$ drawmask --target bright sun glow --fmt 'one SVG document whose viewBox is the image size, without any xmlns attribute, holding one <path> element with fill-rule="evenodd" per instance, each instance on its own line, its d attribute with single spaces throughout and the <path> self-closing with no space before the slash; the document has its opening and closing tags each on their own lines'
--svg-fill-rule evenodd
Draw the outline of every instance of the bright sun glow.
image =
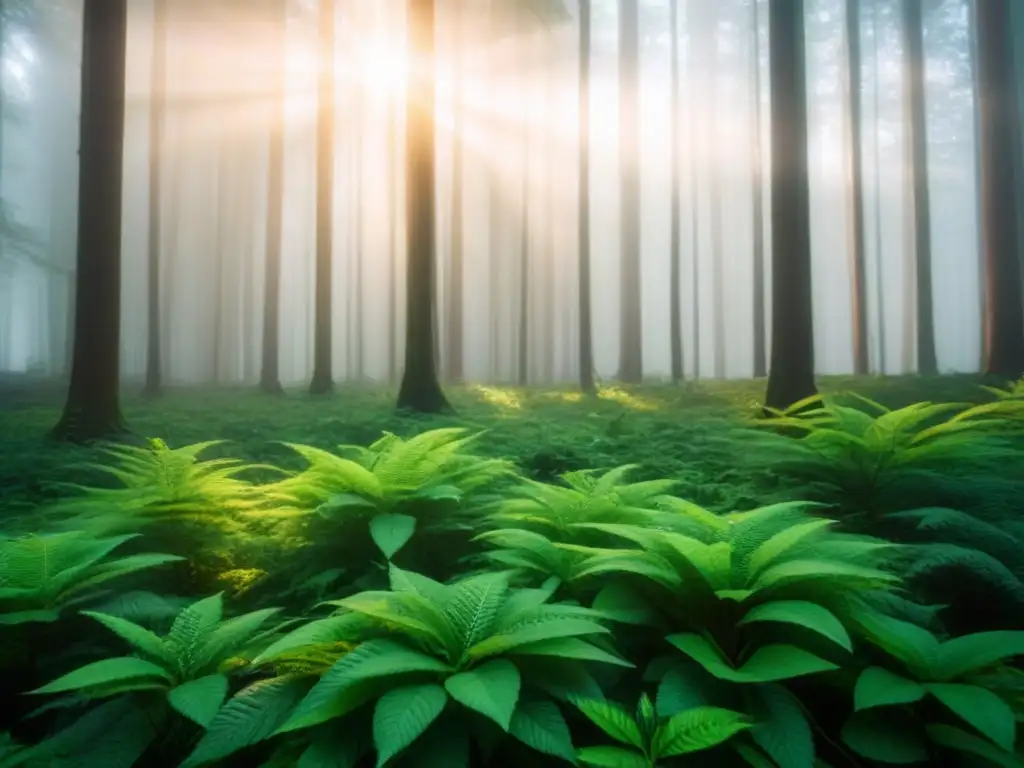
<svg viewBox="0 0 1024 768">
<path fill-rule="evenodd" d="M 383 99 L 394 99 L 400 96 L 405 88 L 408 58 L 404 47 L 382 40 L 372 40 L 357 47 L 356 51 L 358 75 L 359 79 L 371 96 Z"/>
</svg>

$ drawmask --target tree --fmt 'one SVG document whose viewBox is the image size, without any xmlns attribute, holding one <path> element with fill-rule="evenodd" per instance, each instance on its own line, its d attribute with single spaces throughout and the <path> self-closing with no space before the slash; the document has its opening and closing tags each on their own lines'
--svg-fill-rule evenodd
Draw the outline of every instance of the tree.
<svg viewBox="0 0 1024 768">
<path fill-rule="evenodd" d="M 849 103 L 848 118 L 848 137 L 850 149 L 849 191 L 852 243 L 851 263 L 853 324 L 853 351 L 854 373 L 858 375 L 868 374 L 869 368 L 866 275 L 866 236 L 864 202 L 862 118 L 863 110 L 861 24 L 861 0 L 846 0 L 847 86 Z"/>
<path fill-rule="evenodd" d="M 63 413 L 51 435 L 56 439 L 79 442 L 115 437 L 126 432 L 119 403 L 122 184 L 125 108 L 127 24 L 127 0 L 85 0 L 83 14 L 83 42 L 81 88 L 76 295 L 73 356 L 68 394 Z"/>
<path fill-rule="evenodd" d="M 314 368 L 309 390 L 310 394 L 327 394 L 333 390 L 332 366 L 333 320 L 332 285 L 333 277 L 333 221 L 335 142 L 334 121 L 335 82 L 334 71 L 335 29 L 335 0 L 320 0 L 320 14 L 318 26 L 319 69 L 318 82 L 317 142 L 316 241 L 314 355 Z"/>
<path fill-rule="evenodd" d="M 726 374 L 726 350 L 725 293 L 723 224 L 722 169 L 717 163 L 712 165 L 709 182 L 711 253 L 711 270 L 713 297 L 712 337 L 713 373 L 715 378 L 724 378 Z M 719 80 L 721 59 L 719 35 L 719 18 L 717 4 L 712 4 L 707 11 L 710 30 L 708 35 L 709 53 L 708 87 L 709 93 L 707 146 L 709 156 L 718 159 L 721 142 L 719 138 Z"/>
<path fill-rule="evenodd" d="M 1020 249 L 1017 215 L 1017 189 L 1012 162 L 1018 127 L 1018 98 L 1014 80 L 1013 60 L 1010 42 L 1011 19 L 1008 0 L 985 0 L 975 4 L 978 61 L 977 72 L 979 145 L 981 178 L 981 223 L 986 282 L 986 351 L 984 365 L 984 373 L 1016 379 L 1024 374 L 1024 303 L 1022 299 Z"/>
<path fill-rule="evenodd" d="M 809 204 L 807 107 L 803 0 L 769 0 L 772 184 L 772 349 L 766 404 L 770 408 L 785 408 L 815 393 Z"/>
<path fill-rule="evenodd" d="M 620 345 L 619 379 L 626 382 L 639 382 L 643 375 L 641 295 L 640 172 L 639 139 L 639 74 L 640 40 L 638 3 L 634 0 L 619 0 L 619 87 L 620 91 L 619 124 L 621 191 L 620 208 L 620 262 L 621 266 Z"/>
<path fill-rule="evenodd" d="M 463 79 L 461 70 L 464 65 L 464 48 L 462 16 L 457 14 L 454 22 L 453 112 L 452 138 L 453 142 L 451 203 L 451 258 L 447 294 L 446 355 L 447 379 L 458 384 L 464 377 L 464 293 L 463 289 L 464 277 L 464 194 L 463 187 L 464 143 L 462 134 L 463 110 Z"/>
<path fill-rule="evenodd" d="M 753 122 L 754 126 L 752 167 L 753 247 L 753 376 L 758 379 L 767 375 L 767 358 L 765 300 L 765 272 L 764 213 L 762 115 L 761 94 L 762 90 L 759 0 L 752 0 L 752 15 L 754 41 L 752 54 L 753 110 Z"/>
<path fill-rule="evenodd" d="M 679 123 L 680 102 L 679 51 L 679 23 L 678 4 L 673 2 L 670 6 L 671 108 L 671 185 L 670 240 L 670 340 L 672 381 L 678 383 L 684 378 L 682 331 L 681 280 L 681 263 L 680 158 Z"/>
<path fill-rule="evenodd" d="M 398 408 L 430 413 L 450 411 L 451 407 L 440 387 L 434 353 L 434 276 L 436 256 L 436 220 L 434 123 L 435 95 L 435 11 L 434 0 L 408 0 L 409 57 L 418 64 L 408 82 L 406 153 L 407 174 L 406 237 L 407 266 L 405 366 L 397 402 Z"/>
<path fill-rule="evenodd" d="M 271 34 L 273 42 L 272 58 L 271 109 L 268 155 L 267 202 L 261 363 L 259 388 L 269 394 L 282 394 L 279 363 L 280 307 L 280 292 L 284 191 L 284 172 L 286 93 L 286 79 L 285 74 L 288 13 L 288 0 L 278 0 L 277 16 L 273 21 Z"/>
<path fill-rule="evenodd" d="M 595 393 L 591 307 L 590 200 L 590 106 L 591 0 L 579 0 L 578 85 L 578 121 L 579 151 L 578 174 L 578 310 L 579 314 L 578 355 L 580 389 L 587 394 Z"/>
<path fill-rule="evenodd" d="M 916 370 L 920 373 L 935 374 L 938 370 L 935 342 L 932 287 L 930 196 L 928 182 L 928 159 L 925 96 L 925 68 L 922 0 L 903 0 L 904 68 L 904 104 L 906 112 L 906 145 L 911 159 L 906 163 L 907 187 L 912 199 L 914 229 L 913 274 L 917 360 Z"/>
</svg>

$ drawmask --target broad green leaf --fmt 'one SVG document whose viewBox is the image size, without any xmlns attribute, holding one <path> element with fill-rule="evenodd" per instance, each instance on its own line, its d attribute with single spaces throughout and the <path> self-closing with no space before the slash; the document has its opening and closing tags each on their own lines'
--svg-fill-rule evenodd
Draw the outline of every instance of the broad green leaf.
<svg viewBox="0 0 1024 768">
<path fill-rule="evenodd" d="M 673 716 L 659 727 L 654 736 L 652 748 L 656 758 L 672 757 L 712 748 L 727 741 L 735 735 L 750 728 L 751 724 L 744 715 L 730 710 L 717 707 L 702 707 L 697 709 L 685 710 Z"/>
<path fill-rule="evenodd" d="M 60 693 L 116 683 L 138 682 L 143 683 L 154 683 L 154 687 L 166 687 L 171 681 L 171 677 L 163 668 L 145 660 L 133 657 L 115 657 L 91 663 L 69 673 L 31 692 L 37 694 Z"/>
<path fill-rule="evenodd" d="M 508 653 L 519 647 L 533 643 L 565 637 L 577 637 L 591 635 L 610 634 L 610 629 L 590 619 L 554 616 L 546 620 L 529 620 L 492 635 L 484 640 L 469 648 L 466 655 L 470 659 L 479 659 L 494 655 Z"/>
<path fill-rule="evenodd" d="M 489 635 L 509 588 L 510 573 L 485 573 L 462 580 L 453 585 L 448 602 L 444 607 L 443 615 L 455 629 L 460 642 L 460 655 L 477 644 Z"/>
<path fill-rule="evenodd" d="M 434 684 L 404 686 L 387 692 L 376 703 L 373 720 L 373 738 L 377 753 L 377 766 L 382 766 L 421 736 L 441 714 L 448 700 L 448 695 L 442 686 Z"/>
<path fill-rule="evenodd" d="M 326 501 L 315 508 L 316 514 L 329 518 L 344 513 L 347 509 L 372 510 L 377 508 L 376 502 L 354 493 L 339 493 L 333 495 Z"/>
<path fill-rule="evenodd" d="M 174 659 L 163 639 L 158 636 L 153 632 L 133 622 L 118 617 L 90 611 L 81 611 L 82 614 L 96 620 L 128 643 L 138 652 L 147 659 L 163 666 Z"/>
<path fill-rule="evenodd" d="M 511 725 L 511 720 L 519 699 L 521 680 L 519 671 L 511 661 L 497 658 L 471 670 L 453 675 L 445 681 L 445 687 L 450 695 L 462 705 L 491 719 L 507 732 Z"/>
<path fill-rule="evenodd" d="M 875 707 L 908 704 L 918 701 L 926 695 L 926 689 L 918 683 L 890 672 L 880 667 L 868 667 L 859 675 L 854 692 L 854 707 L 856 712 Z"/>
<path fill-rule="evenodd" d="M 939 648 L 936 669 L 936 680 L 943 682 L 951 681 L 966 674 L 987 668 L 1012 657 L 1024 655 L 1024 631 L 993 631 L 969 634 L 943 642 Z"/>
<path fill-rule="evenodd" d="M 752 702 L 748 709 L 755 722 L 750 734 L 754 742 L 781 768 L 814 768 L 815 756 L 815 747 L 812 728 L 804 709 L 798 699 L 782 685 L 769 684 L 755 687 L 751 692 Z"/>
<path fill-rule="evenodd" d="M 558 706 L 552 701 L 533 698 L 525 698 L 520 700 L 513 715 L 509 732 L 512 736 L 536 751 L 564 759 L 575 764 L 576 758 L 569 728 Z"/>
<path fill-rule="evenodd" d="M 924 738 L 914 722 L 892 717 L 892 713 L 870 710 L 853 715 L 846 723 L 841 732 L 843 742 L 862 757 L 884 763 L 897 764 L 909 764 L 927 761 L 928 753 Z"/>
<path fill-rule="evenodd" d="M 699 665 L 686 663 L 675 663 L 663 676 L 658 687 L 656 699 L 657 712 L 662 717 L 669 717 L 681 711 L 711 704 L 707 689 L 708 675 Z"/>
<path fill-rule="evenodd" d="M 978 756 L 990 762 L 1003 768 L 1020 768 L 1024 765 L 1012 752 L 1008 752 L 998 748 L 986 740 L 953 726 L 937 724 L 925 726 L 927 735 L 933 742 L 949 749 L 955 750 Z"/>
<path fill-rule="evenodd" d="M 365 630 L 370 619 L 359 613 L 346 613 L 313 621 L 303 625 L 276 641 L 253 659 L 252 665 L 260 665 L 304 647 L 336 643 L 355 640 L 361 631 Z"/>
<path fill-rule="evenodd" d="M 633 716 L 618 704 L 612 702 L 589 699 L 580 699 L 572 701 L 583 714 L 609 736 L 619 742 L 640 749 L 644 749 L 644 740 L 640 729 Z"/>
<path fill-rule="evenodd" d="M 193 672 L 197 673 L 209 666 L 215 666 L 226 658 L 238 653 L 256 633 L 266 620 L 281 610 L 277 608 L 268 608 L 247 613 L 224 621 L 207 636 L 197 656 Z"/>
<path fill-rule="evenodd" d="M 776 644 L 759 647 L 739 669 L 733 668 L 706 639 L 694 634 L 685 633 L 669 636 L 667 640 L 717 678 L 737 683 L 769 683 L 837 669 L 837 666 L 795 646 Z"/>
<path fill-rule="evenodd" d="M 369 525 L 371 537 L 388 561 L 411 539 L 415 532 L 417 521 L 414 517 L 402 514 L 379 514 L 372 518 Z"/>
<path fill-rule="evenodd" d="M 279 768 L 357 768 L 360 758 L 371 749 L 370 738 L 355 728 L 347 729 L 338 729 L 328 728 L 318 732 L 309 745 L 302 753 L 294 767 L 291 761 Z"/>
<path fill-rule="evenodd" d="M 221 674 L 212 674 L 177 686 L 168 692 L 168 700 L 172 707 L 181 714 L 204 728 L 208 727 L 221 708 L 228 692 L 228 678 Z"/>
<path fill-rule="evenodd" d="M 584 764 L 598 768 L 653 768 L 653 764 L 638 752 L 614 746 L 583 747 L 577 751 L 577 759 Z"/>
<path fill-rule="evenodd" d="M 853 652 L 852 643 L 846 629 L 835 615 L 827 609 L 815 603 L 795 600 L 769 602 L 756 606 L 739 621 L 740 625 L 756 622 L 775 622 L 792 624 L 804 627 L 830 640 L 848 651 Z"/>
<path fill-rule="evenodd" d="M 168 645 L 174 649 L 180 671 L 185 675 L 194 668 L 200 657 L 204 643 L 221 621 L 223 613 L 223 601 L 222 592 L 198 601 L 186 607 L 174 621 L 166 640 Z"/>
<path fill-rule="evenodd" d="M 931 683 L 926 685 L 927 690 L 953 712 L 1004 750 L 1013 751 L 1016 734 L 1016 722 L 1012 708 L 994 692 L 979 686 L 950 683 Z"/>
<path fill-rule="evenodd" d="M 834 525 L 835 521 L 827 519 L 817 519 L 788 527 L 770 537 L 751 554 L 747 566 L 748 578 L 755 578 L 763 569 L 789 550 L 830 525 Z"/>
<path fill-rule="evenodd" d="M 522 645 L 512 652 L 517 655 L 551 656 L 567 659 L 605 663 L 623 667 L 632 668 L 633 664 L 586 641 L 579 638 L 565 637 Z"/>
</svg>

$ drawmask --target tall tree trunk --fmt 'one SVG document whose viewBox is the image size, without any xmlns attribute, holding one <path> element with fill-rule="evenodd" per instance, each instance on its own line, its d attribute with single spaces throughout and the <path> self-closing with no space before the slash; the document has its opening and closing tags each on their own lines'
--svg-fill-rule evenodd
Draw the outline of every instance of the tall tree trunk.
<svg viewBox="0 0 1024 768">
<path fill-rule="evenodd" d="M 320 13 L 318 21 L 319 55 L 317 137 L 316 247 L 314 368 L 309 390 L 310 394 L 327 394 L 333 390 L 332 363 L 333 328 L 332 293 L 333 271 L 333 234 L 335 137 L 334 124 L 335 80 L 334 76 L 335 0 L 320 0 Z"/>
<path fill-rule="evenodd" d="M 984 370 L 986 374 L 1016 379 L 1024 374 L 1024 303 L 1022 299 L 1020 245 L 1017 218 L 1017 190 L 1011 158 L 1019 124 L 1018 98 L 1014 80 L 1012 51 L 1010 47 L 1011 18 L 1008 0 L 985 0 L 975 4 L 978 49 L 979 139 L 981 163 L 981 224 L 983 236 L 986 282 L 987 338 Z"/>
<path fill-rule="evenodd" d="M 420 64 L 407 88 L 407 246 L 407 327 L 405 349 L 405 367 L 398 398 L 398 408 L 430 413 L 450 411 L 450 406 L 439 384 L 434 354 L 434 280 L 436 253 L 435 145 L 434 145 L 435 0 L 408 0 L 409 56 Z"/>
<path fill-rule="evenodd" d="M 587 394 L 595 393 L 591 304 L 590 201 L 590 110 L 591 0 L 579 0 L 578 85 L 578 123 L 579 149 L 578 172 L 578 309 L 579 317 L 578 350 L 579 384 L 582 391 Z"/>
<path fill-rule="evenodd" d="M 754 36 L 752 57 L 753 63 L 752 77 L 754 93 L 753 97 L 754 129 L 752 164 L 753 240 L 753 374 L 756 379 L 767 375 L 766 315 L 765 310 L 765 262 L 763 164 L 762 117 L 761 94 L 762 84 L 760 63 L 761 59 L 759 0 L 752 0 L 752 7 Z"/>
<path fill-rule="evenodd" d="M 167 0 L 154 0 L 154 12 L 152 32 L 152 59 L 150 77 L 151 102 L 149 120 L 149 201 L 147 299 L 147 359 L 143 395 L 151 398 L 159 395 L 162 388 L 162 368 L 160 314 L 161 284 L 160 275 L 161 264 L 162 198 L 161 192 L 163 139 L 166 116 L 166 80 Z"/>
<path fill-rule="evenodd" d="M 389 104 L 388 108 L 386 137 L 387 169 L 387 218 L 388 224 L 387 247 L 388 273 L 388 336 L 387 345 L 388 357 L 387 370 L 388 380 L 391 384 L 397 380 L 398 366 L 398 254 L 396 229 L 398 224 L 397 176 L 399 168 L 397 143 L 398 129 L 398 104 Z"/>
<path fill-rule="evenodd" d="M 692 254 L 691 271 L 693 327 L 693 377 L 700 380 L 701 372 L 700 263 L 700 213 L 698 175 L 698 158 L 704 155 L 700 147 L 699 132 L 696 123 L 703 114 L 701 99 L 702 94 L 698 89 L 701 79 L 697 70 L 706 59 L 707 47 L 706 37 L 700 28 L 702 0 L 689 0 L 687 8 L 687 23 L 689 38 L 688 74 L 689 106 L 688 134 L 689 150 L 691 229 L 691 250 Z"/>
<path fill-rule="evenodd" d="M 772 177 L 772 353 L 765 405 L 775 409 L 785 408 L 815 394 L 809 202 L 807 105 L 803 0 L 770 0 L 770 46 Z"/>
<path fill-rule="evenodd" d="M 280 381 L 279 357 L 280 317 L 280 284 L 283 226 L 284 184 L 284 166 L 287 89 L 285 70 L 287 58 L 287 31 L 289 0 L 278 0 L 279 7 L 273 34 L 273 81 L 271 85 L 272 100 L 268 154 L 268 166 L 263 319 L 260 382 L 260 390 L 270 394 L 282 394 L 283 390 Z"/>
<path fill-rule="evenodd" d="M 880 117 L 881 95 L 880 59 L 879 51 L 880 19 L 879 3 L 875 0 L 872 10 L 873 72 L 874 87 L 873 91 L 874 129 L 873 142 L 874 160 L 874 175 L 876 183 L 874 212 L 875 224 L 875 240 L 874 245 L 876 253 L 875 284 L 877 297 L 878 347 L 878 372 L 883 375 L 886 370 L 886 359 L 887 352 L 885 314 L 885 282 L 883 270 L 884 258 L 884 246 L 882 234 L 882 216 L 881 151 L 880 147 L 881 121 Z"/>
<path fill-rule="evenodd" d="M 722 227 L 722 171 L 717 161 L 720 144 L 718 133 L 719 113 L 719 93 L 718 80 L 720 68 L 719 31 L 719 18 L 717 10 L 712 6 L 709 19 L 711 27 L 709 35 L 710 55 L 709 89 L 710 93 L 710 130 L 708 134 L 708 154 L 713 160 L 709 184 L 712 261 L 713 317 L 713 370 L 715 378 L 722 379 L 726 374 L 726 346 L 724 255 L 724 247 Z"/>
<path fill-rule="evenodd" d="M 853 351 L 853 368 L 856 375 L 866 375 L 869 371 L 865 242 L 866 238 L 864 206 L 862 115 L 863 111 L 862 76 L 861 11 L 861 0 L 846 0 L 847 68 L 847 85 L 849 104 L 848 138 L 850 143 L 849 195 L 852 242 L 851 252 Z"/>
<path fill-rule="evenodd" d="M 68 395 L 62 416 L 52 432 L 53 438 L 79 442 L 113 437 L 125 431 L 119 403 L 122 192 L 125 107 L 127 22 L 127 0 L 84 0 L 78 203 L 78 230 L 74 351 Z"/>
<path fill-rule="evenodd" d="M 354 199 L 351 205 L 352 215 L 352 236 L 353 248 L 350 254 L 349 264 L 350 272 L 350 309 L 349 334 L 351 355 L 348 378 L 361 381 L 365 374 L 363 257 L 364 245 L 363 164 L 362 159 L 364 151 L 363 133 L 365 126 L 362 116 L 361 98 L 357 92 L 354 98 L 356 106 L 352 127 L 355 134 L 352 144 L 352 166 Z"/>
<path fill-rule="evenodd" d="M 453 119 L 452 132 L 453 142 L 451 208 L 451 256 L 447 294 L 446 353 L 447 380 L 460 384 L 464 378 L 463 348 L 464 344 L 464 297 L 463 293 L 464 273 L 464 202 L 463 179 L 464 166 L 463 117 L 463 80 L 462 69 L 464 65 L 463 52 L 464 45 L 461 13 L 457 14 L 454 23 L 455 28 L 453 80 Z"/>
<path fill-rule="evenodd" d="M 908 185 L 912 190 L 914 231 L 914 272 L 913 276 L 916 312 L 914 322 L 916 329 L 917 373 L 936 374 L 938 370 L 935 340 L 933 308 L 931 250 L 930 194 L 928 182 L 928 158 L 925 95 L 925 67 L 922 0 L 902 0 L 905 59 L 904 72 L 904 95 L 906 114 L 907 147 L 911 155 L 911 161 L 904 166 L 911 175 Z"/>
<path fill-rule="evenodd" d="M 530 302 L 531 298 L 530 281 L 530 218 L 529 214 L 530 148 L 531 139 L 529 119 L 529 87 L 524 83 L 522 96 L 523 100 L 522 129 L 520 138 L 522 151 L 521 162 L 521 209 L 520 232 L 519 287 L 517 378 L 517 383 L 521 388 L 529 384 L 530 359 Z"/>
<path fill-rule="evenodd" d="M 679 21 L 678 4 L 674 2 L 670 4 L 671 108 L 671 161 L 670 266 L 670 326 L 671 372 L 672 381 L 678 383 L 684 379 L 681 282 L 682 278 L 681 251 L 681 197 L 679 119 L 680 108 L 679 43 Z"/>
<path fill-rule="evenodd" d="M 639 75 L 640 53 L 639 10 L 636 0 L 619 0 L 619 125 L 621 190 L 620 213 L 620 263 L 621 267 L 620 342 L 619 378 L 624 382 L 639 383 L 643 378 L 641 283 L 641 235 L 640 228 Z"/>
</svg>

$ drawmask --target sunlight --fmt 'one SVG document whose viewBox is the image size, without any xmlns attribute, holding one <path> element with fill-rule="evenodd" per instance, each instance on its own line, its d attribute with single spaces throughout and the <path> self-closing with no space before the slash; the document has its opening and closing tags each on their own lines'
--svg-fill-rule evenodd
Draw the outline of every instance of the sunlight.
<svg viewBox="0 0 1024 768">
<path fill-rule="evenodd" d="M 408 57 L 405 47 L 383 39 L 375 39 L 357 46 L 355 53 L 358 64 L 354 69 L 346 72 L 356 75 L 362 87 L 372 99 L 383 102 L 399 100 L 404 94 L 408 69 Z"/>
</svg>

